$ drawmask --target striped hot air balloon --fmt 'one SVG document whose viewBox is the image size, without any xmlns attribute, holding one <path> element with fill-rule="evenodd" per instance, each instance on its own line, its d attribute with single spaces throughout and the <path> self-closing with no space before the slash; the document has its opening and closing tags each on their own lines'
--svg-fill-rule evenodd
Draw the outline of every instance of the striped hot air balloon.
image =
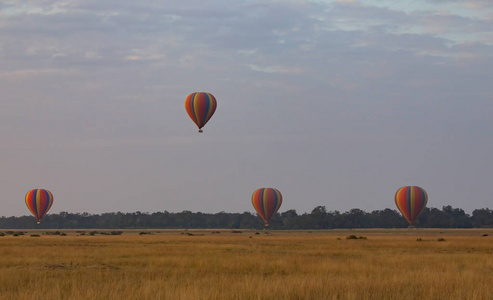
<svg viewBox="0 0 493 300">
<path fill-rule="evenodd" d="M 31 212 L 37 219 L 39 224 L 42 218 L 48 211 L 51 207 L 53 203 L 53 196 L 51 192 L 47 190 L 43 189 L 33 189 L 26 194 L 25 201 L 27 206 Z"/>
<path fill-rule="evenodd" d="M 395 200 L 396 206 L 412 227 L 414 223 L 417 218 L 425 208 L 428 200 L 427 192 L 423 188 L 416 186 L 406 186 L 397 190 L 395 196 Z"/>
<path fill-rule="evenodd" d="M 264 221 L 266 226 L 268 226 L 269 221 L 274 214 L 276 214 L 282 203 L 282 195 L 277 189 L 273 188 L 260 188 L 255 191 L 252 196 L 252 203 L 255 209 L 259 215 Z"/>
<path fill-rule="evenodd" d="M 214 113 L 216 109 L 217 103 L 215 98 L 212 94 L 203 92 L 198 92 L 190 94 L 186 99 L 185 102 L 185 107 L 188 114 L 198 127 L 200 132 L 202 132 L 202 128 L 208 121 Z"/>
</svg>

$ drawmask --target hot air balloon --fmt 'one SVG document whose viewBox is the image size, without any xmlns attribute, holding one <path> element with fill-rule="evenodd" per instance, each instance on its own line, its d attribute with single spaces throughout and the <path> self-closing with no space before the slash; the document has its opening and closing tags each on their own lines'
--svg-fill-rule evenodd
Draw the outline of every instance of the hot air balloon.
<svg viewBox="0 0 493 300">
<path fill-rule="evenodd" d="M 277 189 L 273 188 L 260 188 L 255 191 L 252 196 L 252 203 L 255 209 L 259 215 L 265 222 L 265 226 L 269 226 L 269 221 L 273 215 L 277 212 L 280 207 L 282 203 L 282 195 Z"/>
<path fill-rule="evenodd" d="M 395 197 L 395 202 L 399 210 L 409 223 L 411 225 L 408 227 L 414 227 L 413 224 L 417 218 L 425 208 L 428 200 L 427 192 L 423 188 L 416 186 L 406 186 L 397 190 Z"/>
<path fill-rule="evenodd" d="M 33 215 L 37 218 L 39 224 L 42 218 L 48 211 L 51 207 L 53 203 L 53 196 L 51 192 L 47 190 L 43 189 L 33 189 L 27 193 L 25 198 L 26 204 L 29 209 Z"/>
<path fill-rule="evenodd" d="M 216 109 L 217 103 L 215 98 L 212 94 L 203 92 L 198 92 L 190 94 L 186 99 L 185 102 L 185 107 L 188 114 L 198 127 L 201 134 L 202 128 L 208 121 L 214 113 Z"/>
</svg>

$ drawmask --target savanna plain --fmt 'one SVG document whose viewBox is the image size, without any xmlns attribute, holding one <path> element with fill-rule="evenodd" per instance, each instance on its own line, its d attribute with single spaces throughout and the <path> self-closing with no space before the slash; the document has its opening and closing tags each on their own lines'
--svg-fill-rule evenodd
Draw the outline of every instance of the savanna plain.
<svg viewBox="0 0 493 300">
<path fill-rule="evenodd" d="M 54 235 L 43 232 L 26 232 L 22 235 L 0 235 L 0 299 L 493 299 L 493 229 L 450 230 L 398 229 L 390 230 L 273 231 L 233 231 L 229 230 L 124 232 L 120 235 L 107 235 L 100 232 L 90 235 L 75 231 L 64 231 L 64 235 Z"/>
</svg>

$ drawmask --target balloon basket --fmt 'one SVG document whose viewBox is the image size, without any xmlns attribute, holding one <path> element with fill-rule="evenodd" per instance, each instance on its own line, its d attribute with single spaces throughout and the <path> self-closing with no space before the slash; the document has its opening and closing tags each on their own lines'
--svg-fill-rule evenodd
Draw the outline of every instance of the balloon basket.
<svg viewBox="0 0 493 300">
<path fill-rule="evenodd" d="M 37 224 L 40 224 L 40 221 L 37 221 Z"/>
<path fill-rule="evenodd" d="M 198 133 L 199 131 L 199 133 L 203 133 L 203 130 L 199 129 Z"/>
</svg>

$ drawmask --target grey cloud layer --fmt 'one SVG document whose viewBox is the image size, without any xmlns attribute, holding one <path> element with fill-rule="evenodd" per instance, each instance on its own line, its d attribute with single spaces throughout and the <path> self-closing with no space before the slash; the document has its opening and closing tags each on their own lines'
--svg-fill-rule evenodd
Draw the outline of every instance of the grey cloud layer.
<svg viewBox="0 0 493 300">
<path fill-rule="evenodd" d="M 432 1 L 432 9 L 400 3 L 376 6 L 375 1 L 189 1 L 144 2 L 116 1 L 11 1 L 0 4 L 0 85 L 3 107 L 0 112 L 4 154 L 0 161 L 15 171 L 0 175 L 0 180 L 11 187 L 7 193 L 13 200 L 32 186 L 44 185 L 65 200 L 53 210 L 99 211 L 116 210 L 169 210 L 234 211 L 251 210 L 248 198 L 257 185 L 277 185 L 288 200 L 285 207 L 306 211 L 318 205 L 326 205 L 328 209 L 376 209 L 392 206 L 389 194 L 403 184 L 427 184 L 430 195 L 435 195 L 434 207 L 449 204 L 465 207 L 460 200 L 473 191 L 476 199 L 470 206 L 485 207 L 489 193 L 481 188 L 491 174 L 488 156 L 492 149 L 489 133 L 493 130 L 491 119 L 492 20 L 483 1 L 470 1 L 467 12 L 453 10 L 462 4 L 457 1 Z M 183 101 L 188 93 L 199 90 L 211 91 L 219 100 L 218 110 L 205 134 L 196 139 L 195 130 L 183 110 Z M 9 203 L 5 214 L 23 214 L 24 209 Z M 451 193 L 451 187 L 464 184 L 458 195 Z M 82 194 L 71 193 L 75 189 L 90 189 Z M 80 204 L 87 197 L 90 210 Z M 132 184 L 132 192 L 122 188 Z"/>
</svg>

